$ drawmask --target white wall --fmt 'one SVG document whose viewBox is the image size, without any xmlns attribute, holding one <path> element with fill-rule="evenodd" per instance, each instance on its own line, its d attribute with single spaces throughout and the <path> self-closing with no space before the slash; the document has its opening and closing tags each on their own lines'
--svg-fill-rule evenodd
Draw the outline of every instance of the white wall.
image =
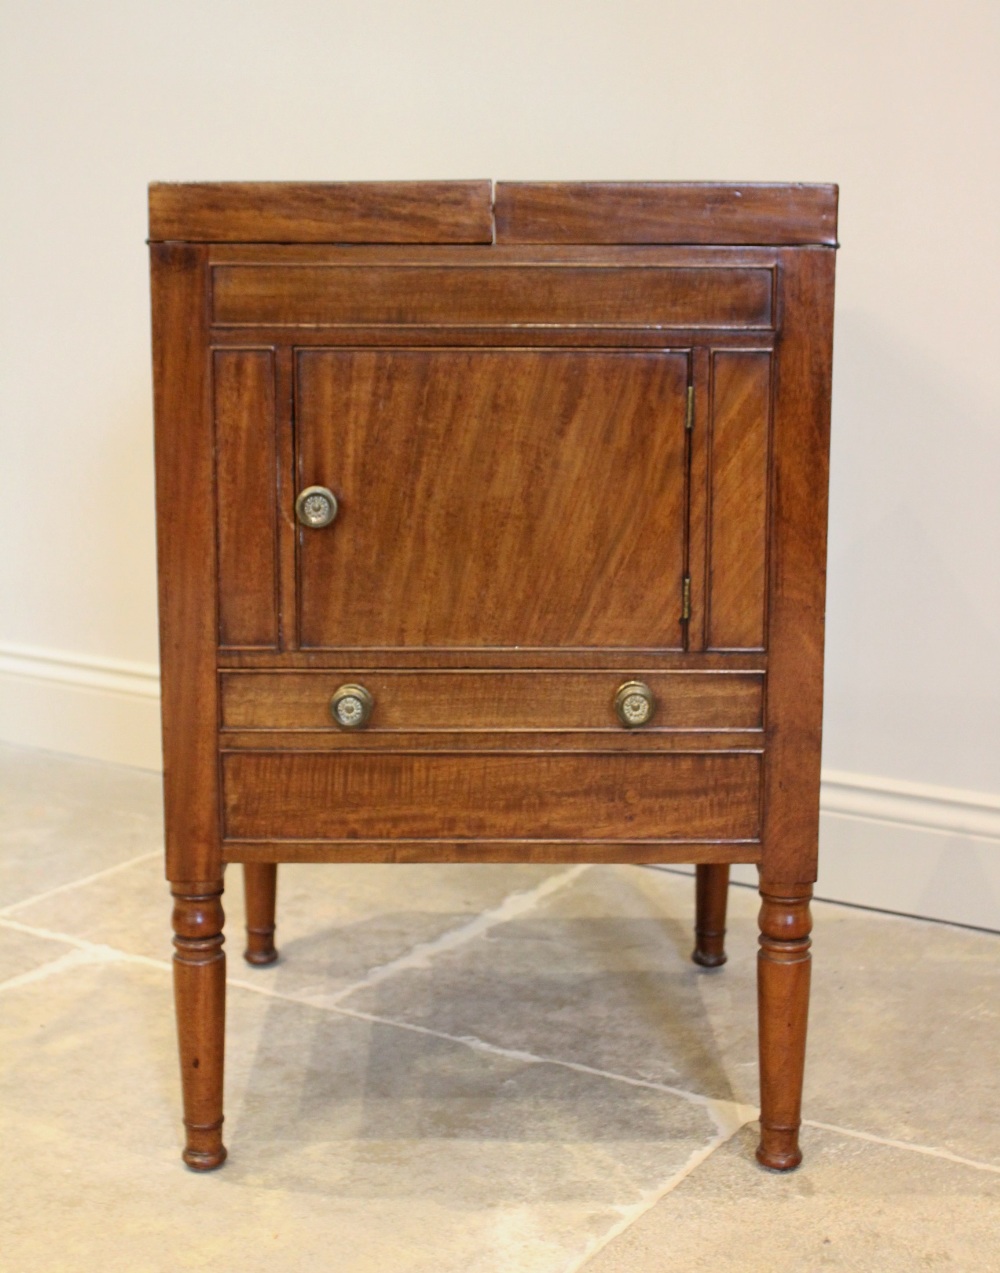
<svg viewBox="0 0 1000 1273">
<path fill-rule="evenodd" d="M 1000 7 L 995 0 L 848 0 L 835 6 L 788 1 L 675 3 L 671 0 L 345 3 L 317 0 L 3 0 L 0 78 L 3 103 L 3 242 L 0 552 L 0 733 L 14 740 L 155 764 L 155 612 L 144 186 L 151 179 L 364 179 L 421 177 L 838 180 L 842 189 L 836 338 L 825 766 L 831 772 L 824 835 L 838 864 L 858 859 L 840 893 L 864 898 L 871 857 L 882 852 L 892 905 L 935 913 L 940 886 L 912 884 L 958 858 L 975 863 L 967 908 L 950 916 L 1000 926 L 1000 812 L 1000 497 L 1000 357 L 1000 193 L 996 133 L 1000 110 Z"/>
</svg>

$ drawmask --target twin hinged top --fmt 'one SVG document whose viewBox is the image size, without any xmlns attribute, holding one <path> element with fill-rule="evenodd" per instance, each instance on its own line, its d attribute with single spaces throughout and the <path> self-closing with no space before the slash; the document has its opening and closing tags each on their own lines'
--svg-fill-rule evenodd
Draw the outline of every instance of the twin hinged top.
<svg viewBox="0 0 1000 1273">
<path fill-rule="evenodd" d="M 154 241 L 306 243 L 459 244 L 569 244 L 836 245 L 837 187 L 827 184 L 672 182 L 531 182 L 482 181 L 305 183 L 157 183 L 150 186 L 150 239 Z"/>
</svg>

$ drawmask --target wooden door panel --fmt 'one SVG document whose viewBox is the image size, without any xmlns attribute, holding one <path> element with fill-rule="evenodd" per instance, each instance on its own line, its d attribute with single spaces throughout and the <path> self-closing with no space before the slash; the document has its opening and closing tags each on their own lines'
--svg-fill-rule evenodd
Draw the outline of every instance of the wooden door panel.
<svg viewBox="0 0 1000 1273">
<path fill-rule="evenodd" d="M 327 485 L 340 499 L 341 513 L 329 528 L 299 532 L 300 641 L 304 647 L 681 647 L 680 590 L 685 558 L 685 419 L 688 360 L 686 353 L 465 350 L 301 350 L 296 357 L 296 414 L 300 485 Z"/>
</svg>

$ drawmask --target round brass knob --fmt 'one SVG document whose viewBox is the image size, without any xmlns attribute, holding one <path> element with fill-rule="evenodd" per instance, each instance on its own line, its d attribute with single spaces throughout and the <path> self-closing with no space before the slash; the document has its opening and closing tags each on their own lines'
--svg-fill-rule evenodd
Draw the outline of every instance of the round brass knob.
<svg viewBox="0 0 1000 1273">
<path fill-rule="evenodd" d="M 366 725 L 374 708 L 374 698 L 367 689 L 357 684 L 345 684 L 337 689 L 330 701 L 330 712 L 335 723 L 340 727 L 346 729 L 360 729 Z"/>
<path fill-rule="evenodd" d="M 646 684 L 636 681 L 629 681 L 620 686 L 616 693 L 614 701 L 615 710 L 622 724 L 627 728 L 634 728 L 647 724 L 653 715 L 656 703 L 654 694 Z"/>
<path fill-rule="evenodd" d="M 338 502 L 335 496 L 329 489 L 319 486 L 310 486 L 301 491 L 295 502 L 295 512 L 300 523 L 307 527 L 317 529 L 327 526 L 336 518 L 338 511 Z"/>
</svg>

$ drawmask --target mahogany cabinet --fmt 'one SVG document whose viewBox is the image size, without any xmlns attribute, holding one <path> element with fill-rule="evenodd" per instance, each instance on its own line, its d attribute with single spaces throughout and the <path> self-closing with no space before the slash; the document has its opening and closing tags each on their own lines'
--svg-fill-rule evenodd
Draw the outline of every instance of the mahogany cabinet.
<svg viewBox="0 0 1000 1273">
<path fill-rule="evenodd" d="M 760 1162 L 777 1169 L 796 1166 L 809 976 L 809 901 L 816 872 L 828 448 L 836 187 L 811 185 L 446 183 L 153 185 L 150 202 L 167 873 L 175 899 L 175 979 L 189 1167 L 220 1165 L 224 1020 L 223 867 L 245 866 L 251 963 L 272 961 L 276 864 L 411 861 L 696 863 L 696 961 L 721 964 L 729 864 L 757 863 L 762 888 L 759 996 L 762 1102 Z"/>
</svg>

